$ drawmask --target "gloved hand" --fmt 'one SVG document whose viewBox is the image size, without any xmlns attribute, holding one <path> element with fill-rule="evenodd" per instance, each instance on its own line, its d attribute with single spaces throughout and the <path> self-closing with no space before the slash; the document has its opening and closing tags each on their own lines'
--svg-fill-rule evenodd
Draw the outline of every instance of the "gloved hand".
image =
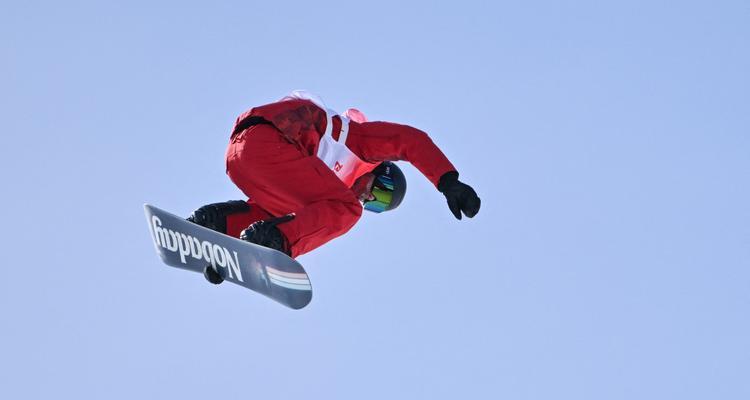
<svg viewBox="0 0 750 400">
<path fill-rule="evenodd" d="M 194 211 L 187 219 L 189 221 L 216 231 L 226 234 L 226 219 L 227 215 L 249 211 L 250 207 L 245 201 L 238 200 L 219 203 L 214 203 L 203 206 Z"/>
<path fill-rule="evenodd" d="M 461 220 L 462 216 L 461 211 L 465 215 L 470 218 L 474 217 L 480 209 L 481 201 L 474 190 L 470 186 L 459 181 L 458 178 L 459 174 L 455 171 L 451 171 L 444 174 L 440 179 L 438 186 L 438 190 L 443 193 L 447 200 L 448 206 L 451 211 L 457 219 Z"/>
</svg>

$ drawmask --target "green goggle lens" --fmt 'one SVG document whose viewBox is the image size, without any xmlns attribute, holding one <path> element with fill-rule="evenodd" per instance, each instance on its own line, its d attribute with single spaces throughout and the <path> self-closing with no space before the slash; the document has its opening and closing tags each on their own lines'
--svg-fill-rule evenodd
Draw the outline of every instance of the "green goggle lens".
<svg viewBox="0 0 750 400">
<path fill-rule="evenodd" d="M 393 189 L 393 185 L 389 178 L 385 177 L 379 177 L 372 189 L 372 193 L 376 200 L 369 201 L 364 204 L 364 208 L 369 211 L 379 213 L 387 210 L 392 202 Z"/>
</svg>

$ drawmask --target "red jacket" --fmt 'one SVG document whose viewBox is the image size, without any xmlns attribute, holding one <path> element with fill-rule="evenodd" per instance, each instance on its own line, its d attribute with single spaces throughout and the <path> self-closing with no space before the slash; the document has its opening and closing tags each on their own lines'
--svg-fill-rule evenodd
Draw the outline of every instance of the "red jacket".
<svg viewBox="0 0 750 400">
<path fill-rule="evenodd" d="M 346 144 L 351 151 L 363 160 L 368 162 L 389 161 L 408 161 L 413 165 L 436 186 L 441 176 L 445 173 L 456 169 L 442 152 L 432 141 L 426 133 L 411 126 L 379 121 L 360 123 L 349 121 L 349 133 Z M 256 107 L 240 115 L 235 123 L 235 127 L 243 119 L 250 116 L 262 117 L 273 124 L 288 141 L 295 144 L 309 155 L 315 155 L 320 138 L 325 130 L 326 114 L 321 108 L 307 100 L 287 100 Z M 333 137 L 337 140 L 341 124 L 341 118 L 333 117 Z"/>
<path fill-rule="evenodd" d="M 292 213 L 296 214 L 295 218 L 278 226 L 288 239 L 293 257 L 306 253 L 345 233 L 355 224 L 362 214 L 362 206 L 355 194 L 317 155 L 319 143 L 326 130 L 327 120 L 326 112 L 310 100 L 287 100 L 256 107 L 242 114 L 237 120 L 227 152 L 227 175 L 251 199 L 252 211 L 247 214 L 230 216 L 227 221 L 227 234 L 238 237 L 240 231 L 256 220 Z M 436 186 L 442 175 L 455 169 L 445 156 L 424 132 L 409 126 L 385 122 L 350 122 L 345 146 L 355 155 L 365 162 L 405 160 L 410 162 Z M 245 129 L 236 126 L 250 117 L 261 117 L 272 125 L 262 124 Z M 332 137 L 338 140 L 342 123 L 341 117 L 335 115 L 332 119 Z M 358 174 L 366 173 L 357 169 Z"/>
</svg>

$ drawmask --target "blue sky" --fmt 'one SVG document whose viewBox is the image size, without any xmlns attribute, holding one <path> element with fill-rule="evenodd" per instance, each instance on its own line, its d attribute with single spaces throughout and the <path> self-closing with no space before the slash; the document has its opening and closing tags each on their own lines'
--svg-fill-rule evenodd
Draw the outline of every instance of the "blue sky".
<svg viewBox="0 0 750 400">
<path fill-rule="evenodd" d="M 0 18 L 0 118 L 3 130 L 0 163 L 4 179 L 2 241 L 6 264 L 0 284 L 0 398 L 256 398 L 271 399 L 496 398 L 519 399 L 745 399 L 750 397 L 750 207 L 750 23 L 750 5 L 740 1 L 516 2 L 466 2 L 440 5 L 429 2 L 308 2 L 304 3 L 200 2 L 27 2 L 4 3 Z M 294 312 L 234 285 L 210 286 L 202 277 L 163 266 L 153 251 L 142 209 L 144 201 L 182 215 L 205 203 L 242 197 L 224 174 L 223 156 L 232 122 L 245 109 L 277 99 L 295 88 L 319 93 L 332 108 L 359 107 L 372 119 L 406 123 L 427 131 L 481 196 L 483 209 L 474 220 L 454 221 L 441 196 L 413 167 L 404 166 L 410 190 L 398 212 L 365 216 L 350 233 L 301 258 L 311 277 L 315 295 L 309 308 Z"/>
</svg>

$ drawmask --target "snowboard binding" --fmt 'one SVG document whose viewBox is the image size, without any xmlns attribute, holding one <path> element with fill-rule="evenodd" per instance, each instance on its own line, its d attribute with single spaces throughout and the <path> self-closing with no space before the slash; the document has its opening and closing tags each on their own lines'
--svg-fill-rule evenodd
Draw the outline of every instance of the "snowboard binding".
<svg viewBox="0 0 750 400">
<path fill-rule="evenodd" d="M 291 213 L 280 217 L 257 221 L 253 223 L 247 228 L 241 232 L 240 239 L 252 243 L 279 251 L 291 257 L 291 250 L 288 240 L 276 225 L 287 222 L 295 218 L 295 214 Z"/>
</svg>

